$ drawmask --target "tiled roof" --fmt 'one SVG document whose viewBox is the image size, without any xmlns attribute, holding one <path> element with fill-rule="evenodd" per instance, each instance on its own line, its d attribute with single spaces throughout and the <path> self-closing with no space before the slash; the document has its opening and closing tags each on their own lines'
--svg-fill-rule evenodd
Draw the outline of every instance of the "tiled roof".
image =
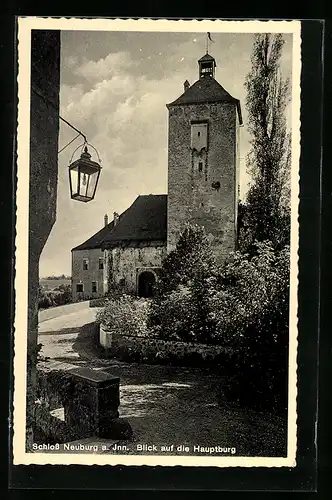
<svg viewBox="0 0 332 500">
<path fill-rule="evenodd" d="M 166 106 L 168 107 L 187 104 L 192 104 L 208 102 L 232 102 L 236 104 L 239 116 L 240 125 L 242 122 L 242 114 L 239 100 L 233 97 L 211 76 L 206 76 L 198 80 L 177 99 Z"/>
<path fill-rule="evenodd" d="M 88 249 L 101 248 L 101 243 L 105 237 L 107 233 L 111 231 L 113 229 L 114 225 L 114 221 L 113 221 L 104 227 L 87 240 L 81 244 L 72 249 L 72 251 L 75 250 L 81 250 Z"/>
<path fill-rule="evenodd" d="M 97 248 L 109 248 L 123 243 L 130 244 L 130 242 L 147 241 L 166 241 L 167 237 L 167 195 L 142 195 L 137 197 L 133 204 L 124 212 L 119 217 L 118 221 L 115 226 L 113 221 L 86 241 L 71 250 L 79 250 Z"/>
<path fill-rule="evenodd" d="M 107 247 L 117 243 L 133 241 L 166 241 L 167 237 L 167 195 L 140 195 L 134 202 L 127 211 L 123 213 L 121 218 L 112 231 L 108 232 L 102 243 L 102 247 Z"/>
</svg>

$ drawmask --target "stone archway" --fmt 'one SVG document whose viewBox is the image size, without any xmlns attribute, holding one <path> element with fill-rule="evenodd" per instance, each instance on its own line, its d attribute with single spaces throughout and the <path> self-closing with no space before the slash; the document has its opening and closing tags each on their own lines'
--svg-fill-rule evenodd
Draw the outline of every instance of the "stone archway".
<svg viewBox="0 0 332 500">
<path fill-rule="evenodd" d="M 149 298 L 153 296 L 156 282 L 156 278 L 154 273 L 151 271 L 144 271 L 139 274 L 138 279 L 138 296 L 140 297 Z"/>
</svg>

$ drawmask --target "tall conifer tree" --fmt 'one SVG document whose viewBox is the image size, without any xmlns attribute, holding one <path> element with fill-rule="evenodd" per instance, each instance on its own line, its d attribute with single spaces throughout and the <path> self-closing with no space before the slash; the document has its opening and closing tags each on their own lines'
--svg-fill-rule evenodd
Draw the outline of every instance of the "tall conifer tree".
<svg viewBox="0 0 332 500">
<path fill-rule="evenodd" d="M 251 135 L 251 148 L 247 158 L 247 169 L 253 181 L 249 189 L 246 203 L 239 212 L 242 217 L 240 224 L 240 248 L 251 251 L 254 241 L 270 240 L 276 248 L 281 248 L 289 242 L 290 213 L 289 205 L 290 201 L 289 181 L 290 177 L 290 135 L 287 129 L 286 109 L 289 102 L 290 92 L 289 80 L 282 77 L 280 67 L 280 61 L 284 42 L 281 34 L 256 34 L 251 59 L 252 67 L 246 78 L 245 86 L 247 91 L 246 105 L 248 112 L 248 129 Z"/>
</svg>

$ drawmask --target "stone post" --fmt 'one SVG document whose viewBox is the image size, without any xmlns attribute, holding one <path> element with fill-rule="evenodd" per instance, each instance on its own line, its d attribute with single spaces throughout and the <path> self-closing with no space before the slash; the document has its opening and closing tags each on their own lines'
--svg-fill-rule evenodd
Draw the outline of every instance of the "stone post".
<svg viewBox="0 0 332 500">
<path fill-rule="evenodd" d="M 71 376 L 71 385 L 67 400 L 64 402 L 65 416 L 65 420 L 70 432 L 74 439 L 82 439 L 87 437 L 96 436 L 104 438 L 114 438 L 114 425 L 117 421 L 119 416 L 118 409 L 120 404 L 119 387 L 120 379 L 105 372 L 94 370 L 89 368 L 81 367 L 66 373 Z"/>
</svg>

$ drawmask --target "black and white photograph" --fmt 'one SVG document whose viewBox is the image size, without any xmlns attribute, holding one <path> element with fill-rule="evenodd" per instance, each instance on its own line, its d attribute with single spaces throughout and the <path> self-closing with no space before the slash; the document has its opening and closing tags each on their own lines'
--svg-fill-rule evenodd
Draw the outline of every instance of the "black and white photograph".
<svg viewBox="0 0 332 500">
<path fill-rule="evenodd" d="M 51 18 L 18 18 L 17 220 L 16 224 L 13 455 L 14 464 L 175 465 L 226 467 L 296 467 L 298 211 L 299 192 L 300 122 L 301 23 L 297 21 L 195 21 Z"/>
</svg>

